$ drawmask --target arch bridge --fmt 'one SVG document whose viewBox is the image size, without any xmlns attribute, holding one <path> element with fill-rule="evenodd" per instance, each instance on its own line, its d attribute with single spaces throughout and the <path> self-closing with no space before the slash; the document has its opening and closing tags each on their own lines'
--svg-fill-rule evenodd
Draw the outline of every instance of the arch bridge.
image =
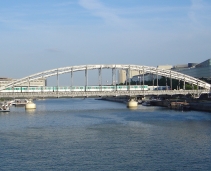
<svg viewBox="0 0 211 171">
<path fill-rule="evenodd" d="M 144 75 L 147 74 L 152 74 L 156 76 L 157 80 L 157 87 L 158 85 L 158 76 L 163 76 L 170 79 L 171 80 L 170 87 L 172 87 L 172 79 L 177 79 L 175 80 L 183 81 L 185 86 L 185 83 L 188 83 L 192 85 L 197 85 L 195 86 L 200 87 L 205 91 L 209 91 L 210 89 L 210 84 L 196 78 L 175 71 L 163 69 L 160 69 L 156 67 L 147 66 L 139 65 L 127 65 L 115 64 L 111 64 L 109 65 L 85 65 L 71 66 L 53 69 L 51 70 L 44 71 L 30 75 L 12 82 L 4 86 L 0 87 L 0 92 L 5 89 L 13 87 L 18 86 L 24 83 L 28 83 L 30 86 L 30 82 L 41 78 L 46 78 L 54 76 L 57 76 L 57 85 L 59 88 L 59 75 L 70 73 L 71 75 L 71 86 L 73 86 L 73 78 L 74 72 L 83 71 L 85 72 L 85 86 L 89 85 L 88 84 L 88 71 L 91 70 L 98 70 L 98 79 L 99 85 L 103 86 L 102 85 L 102 69 L 111 69 L 112 71 L 112 84 L 114 85 L 116 78 L 116 70 L 122 69 L 121 70 L 126 70 L 126 78 L 129 79 L 130 77 L 130 71 L 138 71 L 140 75 L 143 75 L 143 85 L 144 83 Z M 170 90 L 165 92 L 165 94 L 177 94 L 177 91 Z M 128 90 L 124 92 L 126 93 L 120 92 L 126 95 L 130 95 L 133 91 Z M 178 92 L 181 94 L 182 92 L 183 94 L 190 93 L 190 91 L 184 91 L 186 90 Z M 86 96 L 84 95 L 90 96 L 90 94 L 83 92 L 81 92 L 81 95 Z M 99 96 L 103 95 L 102 92 L 98 92 L 100 93 L 95 93 L 95 96 L 99 95 Z M 139 92 L 137 90 L 135 94 L 143 94 L 143 90 Z M 148 94 L 155 94 L 155 91 L 150 92 L 149 90 Z M 74 92 L 70 92 L 69 95 L 74 94 Z M 118 95 L 117 92 L 112 94 L 113 95 Z M 193 89 L 192 93 L 195 92 Z"/>
</svg>

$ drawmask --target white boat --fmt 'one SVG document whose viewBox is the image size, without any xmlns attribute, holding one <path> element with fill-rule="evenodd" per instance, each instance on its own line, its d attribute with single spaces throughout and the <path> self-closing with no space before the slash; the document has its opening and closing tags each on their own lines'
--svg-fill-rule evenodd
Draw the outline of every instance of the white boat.
<svg viewBox="0 0 211 171">
<path fill-rule="evenodd" d="M 0 112 L 10 112 L 10 110 L 9 105 L 5 104 L 3 104 L 0 108 Z"/>
<path fill-rule="evenodd" d="M 137 100 L 138 104 L 142 104 L 142 100 L 138 99 L 140 100 Z"/>
<path fill-rule="evenodd" d="M 26 99 L 15 99 L 12 103 L 12 105 L 19 106 L 23 106 L 27 104 L 28 102 L 28 100 Z"/>
<path fill-rule="evenodd" d="M 141 104 L 144 106 L 151 106 L 150 101 L 145 101 Z"/>
</svg>

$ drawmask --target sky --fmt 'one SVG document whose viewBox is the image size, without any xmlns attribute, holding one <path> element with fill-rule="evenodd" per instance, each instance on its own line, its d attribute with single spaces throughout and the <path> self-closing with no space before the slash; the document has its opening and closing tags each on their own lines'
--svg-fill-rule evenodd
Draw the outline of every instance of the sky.
<svg viewBox="0 0 211 171">
<path fill-rule="evenodd" d="M 0 77 L 21 78 L 39 72 L 56 68 L 78 65 L 99 64 L 128 64 L 152 66 L 186 64 L 190 62 L 201 62 L 211 58 L 211 0 L 122 0 L 38 0 L 34 1 L 24 0 L 0 0 L 0 56 L 1 62 L 0 73 Z"/>
</svg>

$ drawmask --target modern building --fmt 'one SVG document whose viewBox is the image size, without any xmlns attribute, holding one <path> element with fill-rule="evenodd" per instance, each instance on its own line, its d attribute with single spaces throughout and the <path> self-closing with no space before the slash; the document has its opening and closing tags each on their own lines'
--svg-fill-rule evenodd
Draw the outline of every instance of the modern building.
<svg viewBox="0 0 211 171">
<path fill-rule="evenodd" d="M 176 65 L 171 69 L 173 70 L 181 73 L 186 74 L 193 77 L 198 78 L 206 78 L 210 79 L 211 77 L 211 59 L 209 59 L 205 61 L 200 63 L 189 63 L 185 65 Z"/>
<path fill-rule="evenodd" d="M 192 63 L 176 65 L 163 65 L 157 66 L 157 68 L 162 69 L 168 69 L 182 73 L 196 78 L 204 78 L 211 79 L 211 59 L 207 59 L 207 60 L 200 63 Z M 133 75 L 135 76 L 131 77 L 132 81 L 139 81 L 143 78 L 143 74 L 137 75 Z M 145 74 L 144 76 L 144 80 L 149 81 L 149 80 L 153 80 L 153 75 L 151 74 Z M 162 77 L 160 76 L 159 76 L 158 79 Z"/>
</svg>

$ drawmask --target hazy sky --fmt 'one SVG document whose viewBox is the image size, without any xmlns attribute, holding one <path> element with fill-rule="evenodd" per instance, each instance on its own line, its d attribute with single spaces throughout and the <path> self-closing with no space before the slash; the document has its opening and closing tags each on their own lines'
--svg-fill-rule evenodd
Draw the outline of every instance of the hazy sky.
<svg viewBox="0 0 211 171">
<path fill-rule="evenodd" d="M 0 0 L 0 56 L 1 60 L 0 75 L 2 77 L 21 78 L 34 73 L 55 68 L 75 65 L 92 64 L 132 64 L 154 66 L 167 64 L 172 65 L 181 64 L 191 62 L 201 62 L 211 57 L 211 0 L 38 0 L 34 1 L 28 0 Z"/>
</svg>

